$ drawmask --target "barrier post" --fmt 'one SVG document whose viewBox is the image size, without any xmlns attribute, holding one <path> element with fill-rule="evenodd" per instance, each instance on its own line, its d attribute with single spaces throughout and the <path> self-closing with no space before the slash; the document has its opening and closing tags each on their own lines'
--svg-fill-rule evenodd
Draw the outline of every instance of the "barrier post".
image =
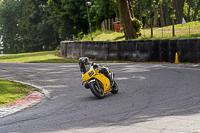
<svg viewBox="0 0 200 133">
<path fill-rule="evenodd" d="M 172 32 L 173 38 L 175 36 L 175 32 L 174 25 L 174 16 L 172 19 Z"/>
<path fill-rule="evenodd" d="M 108 26 L 109 24 L 109 32 L 111 30 L 110 25 L 110 19 L 108 19 L 108 24 L 109 22 Z"/>
<path fill-rule="evenodd" d="M 111 19 L 111 29 L 113 32 L 113 19 Z"/>
<path fill-rule="evenodd" d="M 117 20 L 118 20 L 116 16 L 115 21 L 116 25 L 115 32 L 117 32 Z"/>
<path fill-rule="evenodd" d="M 189 26 L 189 36 L 190 34 L 190 24 Z"/>
<path fill-rule="evenodd" d="M 153 38 L 153 19 L 151 19 L 151 38 Z"/>
<path fill-rule="evenodd" d="M 105 30 L 107 30 L 107 18 L 105 21 Z"/>
</svg>

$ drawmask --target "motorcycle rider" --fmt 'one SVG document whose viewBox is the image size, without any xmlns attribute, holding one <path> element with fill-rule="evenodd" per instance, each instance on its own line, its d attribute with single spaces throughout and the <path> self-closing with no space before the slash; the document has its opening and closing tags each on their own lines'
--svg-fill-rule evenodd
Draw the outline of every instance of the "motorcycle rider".
<svg viewBox="0 0 200 133">
<path fill-rule="evenodd" d="M 80 70 L 81 72 L 86 73 L 88 70 L 89 72 L 89 70 L 92 65 L 94 69 L 98 69 L 100 73 L 104 74 L 110 81 L 110 85 L 112 88 L 113 83 L 114 73 L 109 73 L 109 68 L 107 67 L 103 67 L 98 63 L 89 62 L 89 58 L 87 57 L 81 57 L 79 60 L 79 64 Z M 83 85 L 86 86 L 84 87 L 88 89 L 89 87 L 88 83 L 87 82 L 83 82 Z"/>
</svg>

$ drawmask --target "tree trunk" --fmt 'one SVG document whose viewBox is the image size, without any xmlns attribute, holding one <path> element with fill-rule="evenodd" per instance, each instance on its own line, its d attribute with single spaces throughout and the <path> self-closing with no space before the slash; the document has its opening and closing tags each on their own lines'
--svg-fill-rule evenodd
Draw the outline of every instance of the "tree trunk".
<svg viewBox="0 0 200 133">
<path fill-rule="evenodd" d="M 185 0 L 174 0 L 174 8 L 176 11 L 176 16 L 178 25 L 179 24 L 182 22 L 183 13 L 183 9 Z"/>
<path fill-rule="evenodd" d="M 187 22 L 191 21 L 190 20 L 190 11 L 192 3 L 192 0 L 189 2 L 189 5 L 187 17 Z"/>
<path fill-rule="evenodd" d="M 139 0 L 139 19 L 142 23 L 142 11 L 141 4 L 141 0 Z"/>
<path fill-rule="evenodd" d="M 162 2 L 160 2 L 160 17 L 161 23 L 161 27 L 164 27 L 165 25 L 164 19 L 163 10 L 162 6 L 163 6 Z"/>
<path fill-rule="evenodd" d="M 193 17 L 193 21 L 194 21 L 198 20 L 196 19 L 200 6 L 200 0 L 199 0 L 198 4 Z"/>
<path fill-rule="evenodd" d="M 179 3 L 177 4 L 179 9 L 179 19 L 180 23 L 182 23 L 183 13 L 183 9 L 185 1 L 186 0 L 179 0 Z"/>
<path fill-rule="evenodd" d="M 158 23 L 158 8 L 156 8 L 154 12 L 154 19 L 153 26 L 156 27 L 157 27 Z M 154 6 L 157 5 L 158 5 L 159 0 L 156 0 L 156 2 Z"/>
<path fill-rule="evenodd" d="M 126 0 L 127 2 L 129 11 L 131 18 L 134 18 L 133 7 L 131 3 L 131 0 Z"/>
<path fill-rule="evenodd" d="M 177 19 L 177 23 L 181 23 L 179 21 L 179 16 L 177 4 L 177 0 L 174 0 L 174 9 L 176 10 L 175 14 Z"/>
<path fill-rule="evenodd" d="M 168 6 L 168 1 L 166 1 L 165 4 L 165 14 L 166 26 L 170 25 L 169 24 L 169 19 Z"/>
<path fill-rule="evenodd" d="M 125 35 L 125 38 L 126 40 L 133 39 L 137 38 L 136 31 L 133 25 L 132 20 L 132 19 L 134 16 L 131 2 L 129 1 L 131 0 L 118 0 L 118 5 L 120 16 L 121 22 L 120 22 L 123 27 Z"/>
</svg>

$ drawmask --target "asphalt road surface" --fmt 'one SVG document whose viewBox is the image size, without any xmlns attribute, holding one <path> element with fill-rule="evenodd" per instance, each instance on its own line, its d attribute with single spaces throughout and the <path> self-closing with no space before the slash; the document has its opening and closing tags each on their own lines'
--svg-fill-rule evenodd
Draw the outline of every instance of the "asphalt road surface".
<svg viewBox="0 0 200 133">
<path fill-rule="evenodd" d="M 119 90 L 119 94 L 107 94 L 105 98 L 100 100 L 93 96 L 90 90 L 85 89 L 82 85 L 81 76 L 79 69 L 78 64 L 30 64 L 0 63 L 0 78 L 4 78 L 12 80 L 16 80 L 31 83 L 42 87 L 50 92 L 51 98 L 46 98 L 40 103 L 32 107 L 26 109 L 22 111 L 0 119 L 0 133 L 82 133 L 86 132 L 93 133 L 100 133 L 104 132 L 109 133 L 186 133 L 200 132 L 200 66 L 196 65 L 155 64 L 102 64 L 109 67 L 112 72 L 115 72 Z"/>
</svg>

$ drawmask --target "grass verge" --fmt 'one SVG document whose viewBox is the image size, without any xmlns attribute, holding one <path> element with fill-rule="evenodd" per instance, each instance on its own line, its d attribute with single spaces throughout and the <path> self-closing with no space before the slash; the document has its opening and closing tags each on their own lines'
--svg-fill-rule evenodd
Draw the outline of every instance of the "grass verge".
<svg viewBox="0 0 200 133">
<path fill-rule="evenodd" d="M 9 55 L 0 56 L 0 62 L 9 63 L 78 63 L 78 61 L 76 58 L 75 60 L 69 59 L 64 58 L 56 56 L 55 54 L 59 52 L 59 50 L 55 50 L 57 51 L 47 51 L 39 52 L 29 53 L 25 53 Z M 132 63 L 129 61 L 94 61 L 92 62 L 105 63 Z"/>
<path fill-rule="evenodd" d="M 30 92 L 34 91 L 38 90 L 37 89 L 30 87 L 30 86 L 19 83 L 14 82 L 5 80 L 4 79 L 0 79 L 0 107 L 1 107 L 14 103 L 18 100 L 23 98 L 27 96 Z"/>
<path fill-rule="evenodd" d="M 59 57 L 55 55 L 59 50 L 55 50 L 57 51 L 47 51 L 39 52 L 27 53 L 23 53 L 11 55 L 0 56 L 0 62 L 9 63 L 76 63 L 79 61 L 77 60 L 70 60 L 60 57 Z"/>
</svg>

